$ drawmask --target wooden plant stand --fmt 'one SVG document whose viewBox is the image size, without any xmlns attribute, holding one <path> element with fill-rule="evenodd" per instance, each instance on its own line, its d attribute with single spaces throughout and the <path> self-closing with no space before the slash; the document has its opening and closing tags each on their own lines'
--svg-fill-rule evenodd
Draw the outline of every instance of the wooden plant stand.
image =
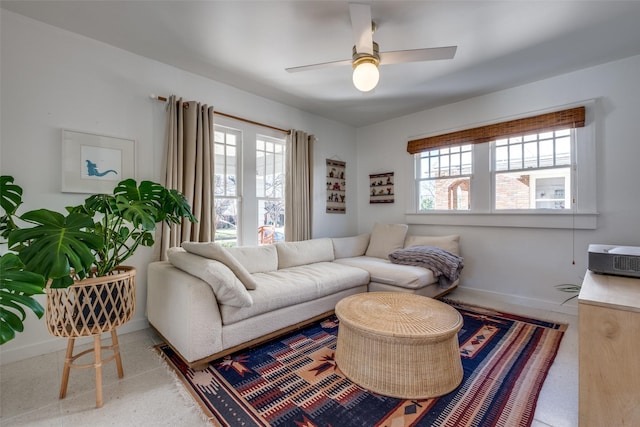
<svg viewBox="0 0 640 427">
<path fill-rule="evenodd" d="M 49 333 L 54 336 L 68 338 L 68 342 L 59 396 L 60 400 L 65 397 L 71 369 L 95 368 L 96 388 L 96 407 L 103 406 L 102 381 L 102 365 L 116 359 L 118 378 L 124 377 L 116 329 L 130 320 L 135 312 L 135 268 L 121 266 L 107 276 L 84 279 L 66 288 L 47 288 L 46 322 Z M 77 338 L 92 336 L 94 347 L 73 355 L 74 344 Z M 87 364 L 75 364 L 77 359 L 91 352 L 94 352 L 94 362 Z M 108 346 L 101 346 L 101 334 L 110 331 L 112 343 Z M 102 350 L 110 350 L 114 353 L 105 358 L 102 357 Z"/>
</svg>

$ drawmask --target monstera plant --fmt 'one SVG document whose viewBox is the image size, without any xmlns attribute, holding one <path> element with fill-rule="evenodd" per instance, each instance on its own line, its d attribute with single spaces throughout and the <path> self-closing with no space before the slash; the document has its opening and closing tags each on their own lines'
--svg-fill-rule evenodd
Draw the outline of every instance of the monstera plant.
<svg viewBox="0 0 640 427">
<path fill-rule="evenodd" d="M 15 252 L 23 266 L 22 271 L 42 276 L 54 288 L 64 288 L 84 278 L 105 276 L 132 256 L 139 246 L 152 246 L 157 223 L 179 224 L 185 218 L 190 221 L 195 221 L 189 203 L 180 192 L 166 188 L 155 182 L 143 181 L 138 185 L 133 178 L 118 182 L 112 194 L 99 194 L 88 197 L 83 204 L 66 208 L 66 214 L 46 209 L 33 210 L 16 216 L 16 190 L 8 191 L 6 214 L 2 218 L 0 231 L 4 237 L 8 237 L 9 250 Z M 5 201 L 5 182 L 13 184 L 13 178 L 3 176 L 2 200 Z M 31 226 L 20 229 L 16 224 L 16 217 Z M 36 314 L 41 316 L 41 307 L 36 310 L 29 306 Z M 3 273 L 3 291 L 5 278 Z"/>
</svg>

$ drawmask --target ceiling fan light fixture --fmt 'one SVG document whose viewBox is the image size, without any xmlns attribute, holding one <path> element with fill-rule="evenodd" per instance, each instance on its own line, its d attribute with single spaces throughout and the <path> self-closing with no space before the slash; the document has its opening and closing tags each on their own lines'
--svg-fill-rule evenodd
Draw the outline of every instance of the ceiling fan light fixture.
<svg viewBox="0 0 640 427">
<path fill-rule="evenodd" d="M 361 92 L 368 92 L 374 89 L 377 85 L 379 81 L 379 73 L 377 61 L 373 57 L 371 60 L 367 60 L 367 58 L 363 58 L 357 63 L 354 62 L 354 68 L 352 77 L 354 86 Z"/>
<path fill-rule="evenodd" d="M 378 43 L 374 42 L 372 44 L 372 54 L 368 53 L 358 53 L 354 45 L 353 50 L 352 60 L 353 66 L 353 75 L 352 77 L 354 86 L 361 92 L 368 92 L 374 89 L 377 85 L 379 81 L 379 71 L 378 67 L 380 60 Z"/>
</svg>

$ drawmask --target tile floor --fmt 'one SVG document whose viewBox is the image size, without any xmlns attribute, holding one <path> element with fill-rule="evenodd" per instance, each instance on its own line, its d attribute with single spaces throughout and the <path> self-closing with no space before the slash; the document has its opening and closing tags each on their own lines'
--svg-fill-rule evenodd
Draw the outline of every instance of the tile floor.
<svg viewBox="0 0 640 427">
<path fill-rule="evenodd" d="M 1 427 L 18 426 L 208 426 L 191 399 L 182 395 L 173 377 L 151 347 L 160 341 L 153 331 L 148 329 L 121 335 L 120 341 L 125 377 L 118 380 L 114 363 L 105 364 L 103 378 L 104 407 L 95 409 L 94 371 L 90 369 L 71 371 L 66 399 L 58 400 L 58 394 L 62 368 L 64 361 L 64 350 L 0 366 L 0 423 Z M 450 297 L 488 307 L 569 324 L 557 356 L 544 384 L 537 406 L 533 427 L 573 427 L 578 425 L 578 347 L 577 316 L 520 306 L 475 299 L 470 302 L 463 294 L 453 292 Z"/>
</svg>

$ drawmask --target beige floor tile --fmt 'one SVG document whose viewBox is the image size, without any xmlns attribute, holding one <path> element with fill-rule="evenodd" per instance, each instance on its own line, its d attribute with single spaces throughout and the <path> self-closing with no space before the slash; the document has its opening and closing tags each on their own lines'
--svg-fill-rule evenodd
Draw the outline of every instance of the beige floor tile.
<svg viewBox="0 0 640 427">
<path fill-rule="evenodd" d="M 27 359 L 23 361 L 2 365 L 0 369 L 0 417 L 7 418 L 42 407 L 57 403 L 60 373 L 56 352 Z"/>
</svg>

